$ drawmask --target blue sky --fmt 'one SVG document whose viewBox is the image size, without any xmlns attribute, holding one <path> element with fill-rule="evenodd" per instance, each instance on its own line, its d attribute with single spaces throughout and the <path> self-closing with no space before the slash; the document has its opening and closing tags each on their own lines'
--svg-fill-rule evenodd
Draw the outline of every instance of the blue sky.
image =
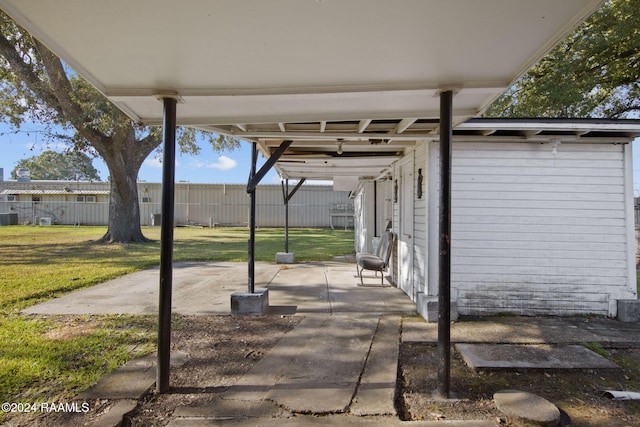
<svg viewBox="0 0 640 427">
<path fill-rule="evenodd" d="M 186 181 L 196 183 L 246 183 L 250 169 L 251 149 L 251 143 L 243 143 L 240 148 L 232 151 L 216 152 L 204 141 L 199 156 L 191 156 L 178 153 L 176 157 L 176 181 Z M 0 122 L 0 168 L 4 168 L 4 180 L 11 179 L 10 173 L 20 160 L 41 154 L 45 151 L 52 150 L 61 150 L 65 147 L 62 143 L 58 144 L 47 141 L 39 131 L 41 129 L 36 125 L 23 124 L 19 133 L 12 133 L 13 127 Z M 162 172 L 161 155 L 154 152 L 145 161 L 139 173 L 139 180 L 150 182 L 161 182 Z M 93 165 L 99 172 L 101 180 L 106 181 L 109 174 L 105 164 L 101 159 L 95 159 Z M 261 183 L 266 184 L 281 183 L 276 171 L 272 170 L 263 179 Z M 258 168 L 265 161 L 260 154 L 258 161 Z"/>
</svg>

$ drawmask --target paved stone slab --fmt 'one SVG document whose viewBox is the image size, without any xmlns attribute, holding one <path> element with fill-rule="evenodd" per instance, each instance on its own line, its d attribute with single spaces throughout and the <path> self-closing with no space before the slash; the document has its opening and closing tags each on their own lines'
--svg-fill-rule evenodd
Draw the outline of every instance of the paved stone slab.
<svg viewBox="0 0 640 427">
<path fill-rule="evenodd" d="M 480 320 L 465 320 L 457 322 L 451 324 L 451 341 L 466 343 L 483 343 L 481 342 L 520 344 L 557 343 L 575 344 L 586 342 L 597 342 L 608 341 L 607 337 L 599 334 L 597 330 L 589 329 L 589 326 L 566 318 L 531 318 L 509 317 L 493 317 Z M 403 322 L 402 337 L 402 342 L 437 342 L 437 322 L 429 323 L 420 318 L 407 319 Z M 640 332 L 636 335 L 640 338 Z"/>
<path fill-rule="evenodd" d="M 330 301 L 332 313 L 353 313 L 384 314 L 416 314 L 416 306 L 401 289 L 391 286 L 369 286 L 361 287 L 358 275 L 356 273 L 355 264 L 339 263 L 326 263 L 325 273 L 330 291 Z"/>
<path fill-rule="evenodd" d="M 396 415 L 394 401 L 397 378 L 400 332 L 401 317 L 397 315 L 382 316 L 379 321 L 378 326 L 357 391 L 356 396 L 350 410 L 352 414 L 361 416 L 382 415 Z"/>
<path fill-rule="evenodd" d="M 314 331 L 306 345 L 265 397 L 276 402 L 292 412 L 303 413 L 327 413 L 346 412 L 355 393 L 379 319 L 367 316 L 333 315 L 328 317 L 322 328 Z"/>
<path fill-rule="evenodd" d="M 103 377 L 93 386 L 78 395 L 77 399 L 139 399 L 143 397 L 151 387 L 155 384 L 156 378 L 156 364 L 157 358 L 155 354 L 143 357 L 134 359 L 112 372 Z M 178 351 L 171 354 L 171 366 L 178 366 L 183 365 L 188 359 L 188 354 Z"/>
<path fill-rule="evenodd" d="M 313 416 L 305 415 L 294 416 L 290 418 L 238 418 L 230 420 L 222 420 L 207 418 L 175 418 L 169 423 L 168 427 L 262 427 L 307 427 L 312 426 L 335 427 L 400 427 L 404 426 L 411 427 L 493 427 L 497 425 L 492 421 L 477 420 L 463 421 L 410 421 L 404 422 L 395 417 L 390 416 L 368 417 L 363 417 L 342 414 L 338 415 Z"/>
<path fill-rule="evenodd" d="M 89 288 L 76 291 L 28 308 L 21 312 L 25 314 L 156 314 L 158 310 L 159 268 L 154 268 L 130 274 Z M 183 262 L 174 264 L 173 277 L 172 311 L 181 314 L 226 315 L 230 314 L 230 295 L 234 292 L 247 292 L 247 263 L 221 262 L 211 263 Z M 269 263 L 256 263 L 256 287 L 265 287 L 277 273 L 280 267 Z"/>
<path fill-rule="evenodd" d="M 547 345 L 522 345 L 500 344 L 456 344 L 455 348 L 460 352 L 467 365 L 474 369 L 621 369 L 619 366 L 590 350 L 580 345 L 555 346 Z"/>
<path fill-rule="evenodd" d="M 89 425 L 92 427 L 117 427 L 122 425 L 123 417 L 134 410 L 138 404 L 137 400 L 126 399 L 117 401 L 114 405 L 110 407 L 108 411 Z"/>
<path fill-rule="evenodd" d="M 285 418 L 291 415 L 288 412 L 278 406 L 273 402 L 265 400 L 261 401 L 220 400 L 219 400 L 210 404 L 199 406 L 186 406 L 176 408 L 173 414 L 174 417 L 195 419 L 202 418 L 218 420 L 228 420 L 238 418 L 273 418 L 271 417 Z"/>
<path fill-rule="evenodd" d="M 121 367 L 102 378 L 97 384 L 78 395 L 78 399 L 141 399 L 155 383 L 156 377 L 156 371 L 155 367 L 150 361 L 144 360 L 136 360 Z"/>
<path fill-rule="evenodd" d="M 516 390 L 503 390 L 494 394 L 494 402 L 497 408 L 506 415 L 518 421 L 523 421 L 529 425 L 548 426 L 552 427 L 558 425 L 561 415 L 559 410 L 554 404 L 539 396 L 527 392 Z"/>
<path fill-rule="evenodd" d="M 270 305 L 282 307 L 295 307 L 296 313 L 301 314 L 330 313 L 331 311 L 329 304 L 329 289 L 325 275 L 325 267 L 320 264 L 315 264 L 310 263 L 306 264 L 285 265 L 281 266 L 277 275 L 270 283 L 268 287 L 270 292 Z"/>
<path fill-rule="evenodd" d="M 307 316 L 292 331 L 288 332 L 276 346 L 261 359 L 246 373 L 222 395 L 223 399 L 229 400 L 252 401 L 262 401 L 273 386 L 296 358 L 307 342 L 317 329 L 321 328 L 326 320 L 326 316 Z"/>
</svg>

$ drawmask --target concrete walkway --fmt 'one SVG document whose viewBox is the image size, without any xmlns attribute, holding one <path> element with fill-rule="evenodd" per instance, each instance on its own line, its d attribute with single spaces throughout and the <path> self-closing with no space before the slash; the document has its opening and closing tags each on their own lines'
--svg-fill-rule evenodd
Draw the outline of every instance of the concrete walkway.
<svg viewBox="0 0 640 427">
<path fill-rule="evenodd" d="M 134 273 L 87 288 L 75 291 L 58 298 L 24 309 L 23 314 L 158 314 L 159 269 L 155 268 Z M 173 277 L 172 312 L 186 315 L 230 315 L 230 293 L 247 290 L 247 264 L 234 262 L 199 263 L 195 262 L 174 263 Z M 267 263 L 256 263 L 255 278 L 257 284 L 267 284 L 278 273 L 280 266 Z"/>
<path fill-rule="evenodd" d="M 379 277 L 365 277 L 365 286 L 360 286 L 353 263 L 330 262 L 286 265 L 282 266 L 266 263 L 256 264 L 256 287 L 269 287 L 271 313 L 301 315 L 305 318 L 252 368 L 211 405 L 178 407 L 167 421 L 169 426 L 277 426 L 336 425 L 344 426 L 395 425 L 429 426 L 442 425 L 438 422 L 401 422 L 396 415 L 394 404 L 399 344 L 404 341 L 437 342 L 437 324 L 425 322 L 415 314 L 415 306 L 403 292 L 392 286 L 379 286 Z M 452 343 L 481 344 L 570 344 L 598 342 L 606 346 L 637 346 L 640 341 L 640 325 L 617 322 L 609 319 L 496 317 L 487 319 L 452 323 Z M 87 289 L 30 308 L 24 313 L 59 314 L 120 313 L 155 313 L 157 309 L 158 270 L 151 270 L 134 274 Z M 174 266 L 174 312 L 185 314 L 230 314 L 230 293 L 246 290 L 246 263 L 184 263 Z M 153 384 L 155 370 L 152 357 L 148 362 L 133 361 L 102 380 L 82 395 L 105 398 L 116 394 L 119 401 L 106 415 L 108 419 L 121 419 Z M 451 422 L 449 426 L 494 426 L 493 421 L 480 420 L 469 422 Z M 101 418 L 96 425 L 113 425 Z M 134 391 L 122 396 L 121 391 L 128 387 Z"/>
</svg>

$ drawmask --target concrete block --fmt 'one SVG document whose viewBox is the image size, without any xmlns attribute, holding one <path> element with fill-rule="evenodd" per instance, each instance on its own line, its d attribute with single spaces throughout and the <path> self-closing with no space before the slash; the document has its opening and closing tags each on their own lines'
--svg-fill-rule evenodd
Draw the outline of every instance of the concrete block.
<svg viewBox="0 0 640 427">
<path fill-rule="evenodd" d="M 622 322 L 631 322 L 640 323 L 640 300 L 617 300 L 617 319 Z"/>
<path fill-rule="evenodd" d="M 277 252 L 276 255 L 276 264 L 290 264 L 294 263 L 294 253 L 292 252 Z"/>
<path fill-rule="evenodd" d="M 263 315 L 267 313 L 269 305 L 268 289 L 261 288 L 263 289 L 255 289 L 255 293 L 241 292 L 236 292 L 231 295 L 231 312 L 232 316 L 247 315 Z"/>
<path fill-rule="evenodd" d="M 424 317 L 427 322 L 438 322 L 438 298 L 433 296 L 429 296 L 422 293 L 418 293 L 417 298 L 417 309 L 418 313 Z M 459 315 L 456 302 L 451 302 L 450 313 L 450 319 L 453 321 L 457 320 Z"/>
<path fill-rule="evenodd" d="M 503 390 L 494 394 L 494 402 L 498 410 L 510 417 L 514 418 L 517 422 L 525 425 L 546 426 L 555 426 L 559 425 L 561 415 L 560 411 L 555 405 L 543 398 L 528 392 L 516 390 Z"/>
</svg>

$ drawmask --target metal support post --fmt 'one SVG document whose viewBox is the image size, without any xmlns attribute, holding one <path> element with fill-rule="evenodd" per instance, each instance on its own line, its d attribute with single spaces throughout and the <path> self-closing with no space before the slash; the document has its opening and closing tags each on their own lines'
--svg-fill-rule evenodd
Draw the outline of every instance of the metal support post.
<svg viewBox="0 0 640 427">
<path fill-rule="evenodd" d="M 287 178 L 283 183 L 282 181 L 283 196 L 285 207 L 285 253 L 289 253 L 289 202 L 294 195 L 304 183 L 306 180 L 306 178 L 301 178 L 289 194 L 289 181 Z"/>
<path fill-rule="evenodd" d="M 250 216 L 249 227 L 250 235 L 248 245 L 248 293 L 255 293 L 255 230 L 256 224 L 255 220 L 256 212 L 256 202 L 255 197 L 256 189 L 255 185 L 250 188 L 248 183 L 248 189 L 250 197 Z M 256 174 L 257 154 L 257 147 L 256 142 L 252 142 L 252 148 L 251 167 L 249 181 L 250 184 L 254 179 Z"/>
<path fill-rule="evenodd" d="M 163 164 L 162 187 L 161 233 L 159 304 L 158 348 L 157 361 L 157 377 L 156 386 L 158 393 L 164 393 L 168 391 L 169 387 L 171 332 L 172 276 L 174 217 L 176 129 L 176 109 L 177 101 L 173 98 L 164 98 L 163 136 Z"/>
<path fill-rule="evenodd" d="M 289 197 L 288 199 L 289 189 L 289 180 L 287 179 L 283 182 L 285 194 L 288 196 L 284 199 L 285 209 L 285 253 L 289 253 Z"/>
<path fill-rule="evenodd" d="M 452 143 L 452 101 L 453 95 L 452 91 L 443 91 L 440 95 L 440 190 L 439 213 L 439 280 L 438 303 L 438 344 L 437 391 L 442 397 L 449 398 L 450 392 L 450 310 L 451 304 L 450 297 L 451 293 L 450 274 L 451 270 L 450 265 L 451 261 L 450 244 L 451 216 L 451 165 Z"/>
</svg>

